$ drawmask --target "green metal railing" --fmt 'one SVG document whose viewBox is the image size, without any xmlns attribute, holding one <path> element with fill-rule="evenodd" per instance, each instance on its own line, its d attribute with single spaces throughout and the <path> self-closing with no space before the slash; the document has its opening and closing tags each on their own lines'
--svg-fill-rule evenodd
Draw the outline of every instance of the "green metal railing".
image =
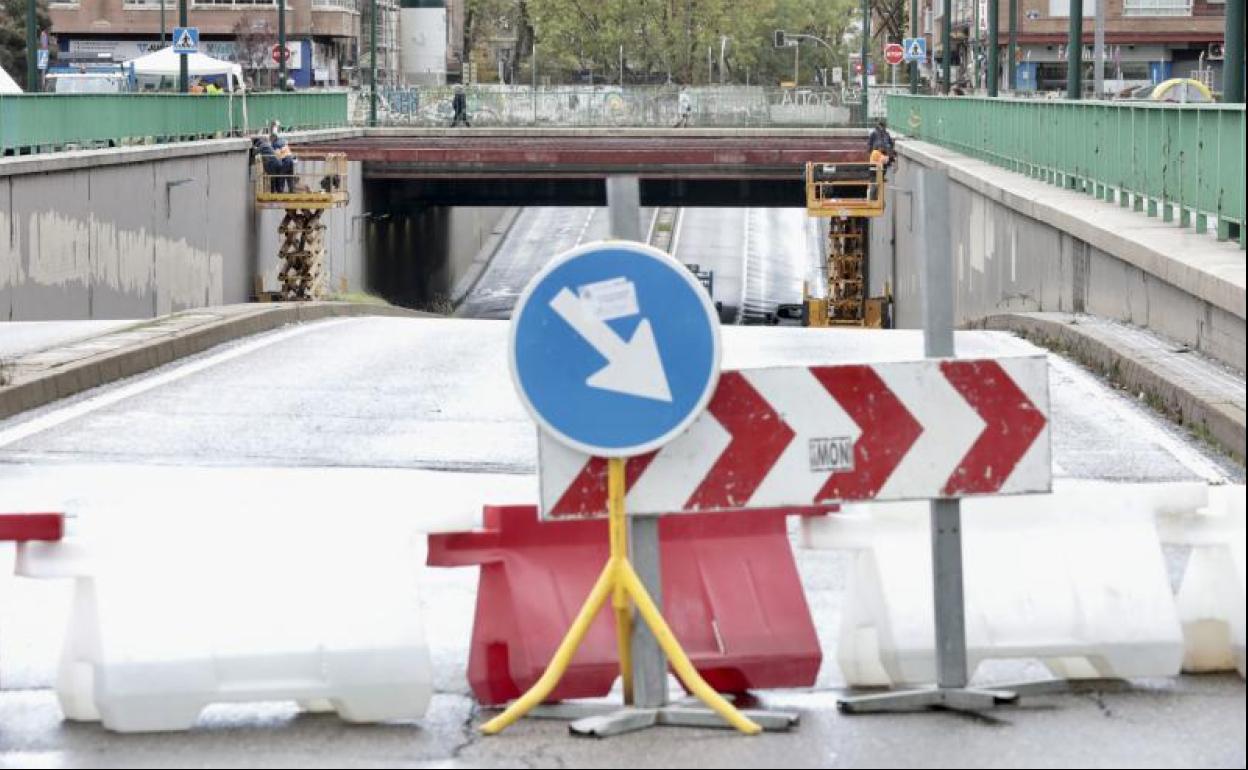
<svg viewBox="0 0 1248 770">
<path fill-rule="evenodd" d="M 1243 105 L 1188 105 L 1154 103 L 961 98 L 891 95 L 887 99 L 891 127 L 911 137 L 939 145 L 1048 182 L 1171 221 L 1206 233 L 1211 218 L 1216 220 L 1218 239 L 1227 240 L 1237 228 L 1240 247 L 1244 247 L 1245 215 L 1245 110 Z"/>
<path fill-rule="evenodd" d="M 347 92 L 316 92 L 282 93 L 251 93 L 247 97 L 220 95 L 145 94 L 29 94 L 0 96 L 0 149 L 4 154 L 62 148 L 68 145 L 86 146 L 180 140 L 239 135 L 262 127 L 272 120 L 279 120 L 286 129 L 310 129 L 348 125 Z"/>
</svg>

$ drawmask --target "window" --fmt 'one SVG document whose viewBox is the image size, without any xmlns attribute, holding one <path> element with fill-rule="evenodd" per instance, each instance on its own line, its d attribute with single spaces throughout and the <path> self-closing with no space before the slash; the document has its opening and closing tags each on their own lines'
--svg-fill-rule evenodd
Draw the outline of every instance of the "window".
<svg viewBox="0 0 1248 770">
<path fill-rule="evenodd" d="M 315 8 L 322 8 L 339 9 L 349 11 L 357 11 L 357 0 L 313 0 L 312 5 Z"/>
<path fill-rule="evenodd" d="M 275 0 L 194 0 L 193 3 L 195 7 L 245 7 L 268 6 L 275 6 Z"/>
<path fill-rule="evenodd" d="M 1158 17 L 1191 16 L 1192 6 L 1191 0 L 1124 0 L 1123 15 L 1127 17 Z"/>
<path fill-rule="evenodd" d="M 1049 0 L 1049 17 L 1069 18 L 1070 0 Z M 1082 10 L 1084 18 L 1094 17 L 1096 12 L 1096 0 L 1083 0 Z M 1128 3 L 1132 0 L 1123 0 Z"/>
</svg>

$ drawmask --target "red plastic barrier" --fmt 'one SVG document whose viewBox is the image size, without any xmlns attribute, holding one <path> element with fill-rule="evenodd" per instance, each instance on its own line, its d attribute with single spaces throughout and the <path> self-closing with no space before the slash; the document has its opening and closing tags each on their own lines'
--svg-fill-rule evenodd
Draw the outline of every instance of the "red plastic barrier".
<svg viewBox="0 0 1248 770">
<path fill-rule="evenodd" d="M 22 513 L 18 514 L 0 514 L 0 541 L 57 541 L 62 538 L 64 529 L 64 515 L 60 513 Z"/>
<path fill-rule="evenodd" d="M 744 513 L 665 517 L 659 521 L 664 616 L 699 672 L 717 691 L 738 692 L 753 688 L 803 687 L 813 685 L 822 660 L 819 644 L 794 561 L 782 512 Z M 540 522 L 534 506 L 485 506 L 483 531 L 429 535 L 429 566 L 482 565 L 468 668 L 470 686 L 481 704 L 498 705 L 517 697 L 539 679 L 608 558 L 608 525 L 605 519 Z M 550 697 L 552 701 L 606 695 L 619 671 L 613 613 L 603 610 L 595 620 L 563 679 Z"/>
</svg>

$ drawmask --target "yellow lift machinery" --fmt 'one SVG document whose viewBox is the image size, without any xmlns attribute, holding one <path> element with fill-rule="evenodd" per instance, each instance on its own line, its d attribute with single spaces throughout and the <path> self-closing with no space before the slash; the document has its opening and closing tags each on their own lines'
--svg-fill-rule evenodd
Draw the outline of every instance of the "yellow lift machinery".
<svg viewBox="0 0 1248 770">
<path fill-rule="evenodd" d="M 258 156 L 253 161 L 253 176 L 255 188 L 255 201 L 258 208 L 283 209 L 285 214 L 279 226 L 280 243 L 278 247 L 280 294 L 282 300 L 306 300 L 323 298 L 326 291 L 326 274 L 324 268 L 325 243 L 322 216 L 325 210 L 348 203 L 346 155 L 341 153 L 304 153 L 299 154 L 296 173 L 289 175 L 268 174 Z"/>
<path fill-rule="evenodd" d="M 883 214 L 885 195 L 884 164 L 871 162 L 831 163 L 808 162 L 805 173 L 807 214 L 811 216 L 830 218 L 826 267 L 826 293 L 821 297 L 811 296 L 808 286 L 804 302 L 804 325 L 822 327 L 838 325 L 883 327 L 888 298 L 867 298 L 865 270 L 869 235 L 868 220 Z"/>
</svg>

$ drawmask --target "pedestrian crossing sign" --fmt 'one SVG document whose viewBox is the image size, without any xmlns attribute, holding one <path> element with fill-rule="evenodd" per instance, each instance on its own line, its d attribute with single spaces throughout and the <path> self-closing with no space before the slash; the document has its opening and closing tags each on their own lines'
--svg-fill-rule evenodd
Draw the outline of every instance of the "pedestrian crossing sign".
<svg viewBox="0 0 1248 770">
<path fill-rule="evenodd" d="M 921 37 L 915 38 L 905 38 L 903 44 L 904 61 L 911 62 L 919 62 L 926 61 L 927 57 L 927 48 L 926 39 Z"/>
<path fill-rule="evenodd" d="M 192 54 L 198 52 L 199 36 L 199 31 L 197 27 L 175 27 L 173 31 L 173 52 L 179 54 Z"/>
</svg>

